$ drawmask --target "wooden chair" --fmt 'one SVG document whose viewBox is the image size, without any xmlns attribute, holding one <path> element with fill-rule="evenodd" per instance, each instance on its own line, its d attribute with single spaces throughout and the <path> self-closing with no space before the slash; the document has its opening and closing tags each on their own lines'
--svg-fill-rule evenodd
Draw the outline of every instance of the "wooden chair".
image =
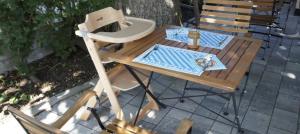
<svg viewBox="0 0 300 134">
<path fill-rule="evenodd" d="M 52 124 L 46 124 L 39 121 L 33 118 L 10 106 L 5 107 L 5 112 L 7 112 L 11 113 L 24 129 L 24 131 L 28 133 L 29 134 L 66 134 L 68 133 L 61 130 L 60 130 L 69 119 L 74 116 L 74 115 L 81 107 L 85 105 L 91 97 L 94 97 L 98 95 L 94 92 L 95 91 L 89 90 L 84 92 L 82 96 L 77 100 L 74 106 L 73 106 L 64 113 L 62 117 L 61 117 Z M 100 133 L 103 134 L 152 134 L 152 132 L 142 128 L 135 126 L 132 125 L 126 122 L 121 120 L 116 119 L 112 121 L 112 123 L 103 128 L 104 130 Z M 193 122 L 187 119 L 183 119 L 185 120 L 182 120 L 180 125 L 177 130 L 176 134 L 186 134 L 191 132 L 192 123 Z M 101 124 L 103 125 L 99 118 L 98 118 Z"/>
<path fill-rule="evenodd" d="M 251 25 L 269 26 L 276 22 L 277 17 L 276 15 L 278 12 L 276 7 L 276 3 L 278 3 L 278 7 L 280 5 L 282 5 L 282 3 L 281 1 L 271 0 L 252 0 L 253 4 L 253 8 L 254 12 L 251 16 L 250 25 Z"/>
<path fill-rule="evenodd" d="M 277 34 L 273 34 L 271 33 L 272 29 L 276 29 L 282 31 L 286 28 L 281 27 L 279 23 L 276 21 L 280 18 L 278 17 L 282 6 L 283 6 L 284 2 L 283 0 L 252 0 L 252 1 L 254 5 L 253 7 L 254 13 L 251 15 L 250 26 L 258 26 L 265 27 L 266 29 L 266 31 L 262 31 L 252 30 L 249 32 L 254 33 L 265 35 L 267 36 L 267 40 L 264 41 L 267 42 L 267 46 L 269 49 L 270 45 L 270 40 L 271 36 L 277 37 L 281 38 L 281 42 L 283 37 Z"/>
<path fill-rule="evenodd" d="M 199 27 L 202 29 L 213 30 L 227 32 L 237 34 L 239 33 L 244 34 L 248 33 L 248 31 L 252 10 L 253 3 L 251 2 L 242 1 L 222 0 L 203 0 L 203 3 Z M 238 7 L 241 6 L 243 7 Z"/>
<path fill-rule="evenodd" d="M 104 88 L 106 92 L 108 97 L 108 98 L 111 103 L 113 111 L 116 113 L 118 119 L 123 119 L 123 113 L 114 91 L 127 91 L 139 86 L 139 84 L 121 64 L 115 67 L 108 72 L 106 72 L 103 64 L 112 62 L 107 58 L 104 49 L 109 49 L 111 44 L 120 43 L 124 43 L 136 40 L 141 38 L 149 34 L 154 30 L 155 26 L 155 21 L 131 17 L 125 17 L 121 10 L 116 10 L 110 7 L 104 9 L 90 13 L 86 15 L 86 19 L 84 23 L 78 25 L 79 29 L 75 32 L 77 36 L 83 37 L 85 43 L 100 78 L 96 85 L 94 89 L 97 93 L 98 97 L 102 92 Z M 114 23 L 118 23 L 120 30 L 115 32 L 99 32 L 98 30 L 103 27 Z M 154 109 L 159 110 L 154 100 L 147 96 L 149 101 L 149 103 L 145 106 L 140 115 L 142 116 L 150 109 Z M 137 73 L 143 82 L 147 83 L 150 72 L 142 70 L 138 70 Z M 92 98 L 87 104 L 88 107 L 94 107 L 96 103 L 95 98 Z M 90 114 L 90 111 L 86 111 L 81 117 L 83 120 L 87 120 Z"/>
</svg>

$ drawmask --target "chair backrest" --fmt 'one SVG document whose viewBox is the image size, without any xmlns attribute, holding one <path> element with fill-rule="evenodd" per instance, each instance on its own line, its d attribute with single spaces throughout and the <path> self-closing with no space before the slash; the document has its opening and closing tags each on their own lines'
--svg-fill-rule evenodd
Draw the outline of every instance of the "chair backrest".
<svg viewBox="0 0 300 134">
<path fill-rule="evenodd" d="M 122 10 L 117 10 L 112 8 L 112 7 L 109 7 L 90 13 L 86 15 L 86 18 L 84 23 L 78 25 L 79 29 L 83 31 L 92 32 L 104 26 L 111 24 L 115 22 L 117 22 L 120 24 L 124 22 L 125 20 L 125 18 L 123 14 Z"/>
<path fill-rule="evenodd" d="M 6 107 L 6 110 L 13 115 L 20 124 L 24 129 L 27 133 L 34 134 L 63 134 L 66 132 L 61 131 L 61 130 L 49 125 L 48 125 L 36 120 L 33 118 L 27 115 L 26 115 L 20 111 L 10 106 Z"/>
<path fill-rule="evenodd" d="M 253 9 L 256 11 L 262 12 L 260 11 L 269 12 L 270 12 L 274 10 L 275 10 L 275 5 L 277 0 L 252 0 L 253 4 Z M 279 0 L 278 2 L 280 2 Z"/>
<path fill-rule="evenodd" d="M 247 33 L 248 31 L 249 23 L 250 19 L 250 15 L 252 12 L 252 8 L 253 4 L 252 2 L 227 0 L 204 0 L 203 3 L 200 21 L 199 27 L 203 29 L 222 31 L 226 32 L 235 33 Z M 239 7 L 242 6 L 244 7 Z"/>
</svg>

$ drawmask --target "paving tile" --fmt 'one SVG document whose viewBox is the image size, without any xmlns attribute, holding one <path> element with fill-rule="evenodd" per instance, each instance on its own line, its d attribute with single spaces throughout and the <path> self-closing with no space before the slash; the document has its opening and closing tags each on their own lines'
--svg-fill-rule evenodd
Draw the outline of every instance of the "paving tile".
<svg viewBox="0 0 300 134">
<path fill-rule="evenodd" d="M 227 125 L 222 123 L 216 122 L 215 122 L 212 127 L 211 130 L 211 131 L 220 133 L 221 134 L 230 134 L 232 129 L 232 126 Z"/>
<path fill-rule="evenodd" d="M 125 120 L 131 120 L 136 116 L 138 109 L 138 107 L 128 104 L 126 105 L 125 105 L 123 109 Z"/>
<path fill-rule="evenodd" d="M 193 114 L 185 111 L 184 111 L 173 108 L 173 110 L 172 108 L 166 116 L 169 117 L 176 119 L 181 120 L 185 118 L 188 118 Z"/>
<path fill-rule="evenodd" d="M 287 110 L 283 110 L 276 108 L 274 110 L 274 114 L 273 114 L 271 122 L 270 127 L 272 127 L 288 131 L 295 133 L 296 133 L 297 129 L 297 125 L 298 115 L 294 113 L 286 111 Z"/>
<path fill-rule="evenodd" d="M 263 133 L 258 133 L 244 128 L 242 128 L 243 130 L 243 134 L 261 134 Z M 238 128 L 233 128 L 231 134 L 240 134 L 237 129 Z"/>
<path fill-rule="evenodd" d="M 289 58 L 291 62 L 293 62 L 300 63 L 300 57 L 299 59 L 300 56 L 300 52 L 299 54 L 300 50 L 300 46 L 294 45 L 293 45 L 290 52 Z"/>
<path fill-rule="evenodd" d="M 228 114 L 229 115 L 224 115 L 223 112 L 225 111 L 226 105 L 225 105 L 220 113 L 228 119 L 232 121 L 235 121 L 235 114 L 233 105 L 232 100 L 231 100 L 227 110 Z M 247 107 L 249 106 L 241 106 L 238 108 L 239 101 L 238 103 L 237 101 L 238 114 L 239 120 L 242 121 L 245 116 L 245 115 L 247 111 Z M 230 124 L 233 123 L 225 119 L 220 116 L 218 116 L 217 119 L 218 121 L 228 124 Z M 239 100 L 238 97 L 237 100 Z"/>
<path fill-rule="evenodd" d="M 155 131 L 157 131 L 157 133 L 166 134 L 173 134 L 175 133 L 177 128 L 180 123 L 180 120 L 169 117 L 165 117 L 156 127 L 154 130 Z"/>
<path fill-rule="evenodd" d="M 160 76 L 162 75 L 158 73 L 153 73 L 153 77 L 152 75 L 153 79 L 156 79 Z"/>
<path fill-rule="evenodd" d="M 74 129 L 68 132 L 71 134 L 91 134 L 95 133 L 95 131 L 87 128 L 81 125 L 77 124 L 75 128 L 74 126 Z"/>
<path fill-rule="evenodd" d="M 249 108 L 249 110 L 259 112 L 267 115 L 271 115 L 274 107 L 275 102 L 270 103 L 270 101 L 269 101 L 263 98 L 266 98 L 264 97 L 259 95 L 255 95 L 255 96 Z"/>
<path fill-rule="evenodd" d="M 0 123 L 0 127 L 1 133 L 5 133 L 6 134 L 10 133 L 21 134 L 27 134 L 23 127 L 19 123 L 13 116 L 14 115 L 10 114 L 8 115 L 3 118 L 1 118 Z"/>
<path fill-rule="evenodd" d="M 160 103 L 161 101 L 164 105 L 165 104 L 169 106 L 173 106 L 177 104 L 178 102 L 179 104 L 179 99 L 163 99 L 165 100 L 160 100 Z"/>
<path fill-rule="evenodd" d="M 61 116 L 56 113 L 52 112 L 42 112 L 42 113 L 36 116 L 35 119 L 36 119 L 46 124 L 51 124 L 55 122 L 55 121 L 61 117 Z M 75 128 L 77 122 L 79 122 L 79 118 L 81 113 L 82 113 L 82 110 L 78 110 L 80 111 L 77 113 L 66 122 L 61 129 L 62 130 L 68 132 Z"/>
<path fill-rule="evenodd" d="M 298 97 L 300 97 L 300 82 L 299 82 L 296 80 L 291 79 L 284 77 L 279 91 L 280 92 L 293 96 Z"/>
<path fill-rule="evenodd" d="M 223 132 L 221 132 L 213 130 L 210 130 L 206 133 L 209 134 L 226 134 Z"/>
<path fill-rule="evenodd" d="M 191 133 L 194 134 L 204 134 L 208 133 L 208 130 L 202 130 L 196 127 L 193 127 Z"/>
<path fill-rule="evenodd" d="M 72 118 L 69 119 L 64 125 L 61 129 L 62 131 L 69 132 L 77 128 L 78 127 L 78 123 L 79 119 L 77 118 L 72 117 Z"/>
<path fill-rule="evenodd" d="M 212 87 L 204 85 L 194 82 L 190 81 L 189 80 L 188 85 L 193 86 L 200 88 L 208 89 Z"/>
<path fill-rule="evenodd" d="M 218 113 L 221 112 L 222 109 L 225 104 L 226 103 L 223 103 L 209 97 L 208 97 L 204 99 L 201 104 L 202 105 L 210 109 L 211 110 L 218 112 Z M 208 117 L 213 118 L 213 119 L 217 118 L 217 115 L 211 112 L 205 108 L 204 108 L 200 106 L 199 105 L 195 111 L 195 113 Z"/>
<path fill-rule="evenodd" d="M 153 110 L 149 112 L 143 120 L 150 123 L 154 124 L 158 124 L 166 115 L 170 110 L 170 108 L 166 108 L 164 109 L 160 109 L 160 111 Z"/>
<path fill-rule="evenodd" d="M 54 105 L 53 107 L 52 105 L 51 111 L 58 114 L 58 115 L 62 115 L 71 107 L 75 104 L 75 100 L 70 98 L 63 100 L 59 102 L 60 103 Z"/>
<path fill-rule="evenodd" d="M 177 79 L 174 81 L 175 82 L 171 84 L 170 87 L 170 88 L 175 89 L 178 91 L 182 91 L 185 85 L 186 81 L 181 79 Z"/>
<path fill-rule="evenodd" d="M 300 69 L 299 71 L 300 65 L 300 64 L 291 62 L 287 62 L 286 67 L 286 71 L 291 71 L 289 72 L 296 74 L 294 75 L 299 74 L 300 74 Z"/>
<path fill-rule="evenodd" d="M 129 104 L 134 105 L 134 106 L 139 107 L 140 104 L 142 100 L 144 93 L 145 92 L 141 92 L 134 97 L 134 98 L 129 101 Z M 144 101 L 143 104 L 144 105 L 145 105 L 149 102 L 147 98 L 147 96 L 146 96 Z"/>
<path fill-rule="evenodd" d="M 275 55 L 272 55 L 269 59 L 267 65 L 267 69 L 265 70 L 269 71 L 279 73 L 277 72 L 282 72 L 284 69 L 287 58 L 287 57 L 280 52 L 276 51 L 278 52 L 275 52 Z"/>
<path fill-rule="evenodd" d="M 186 99 L 184 99 L 184 102 L 179 102 L 174 106 L 177 108 L 186 110 L 192 113 L 195 111 L 198 106 L 197 104 L 190 100 Z"/>
<path fill-rule="evenodd" d="M 165 91 L 168 87 L 164 85 L 161 85 L 163 84 L 156 82 L 158 81 L 152 81 L 150 85 L 151 89 L 154 94 L 155 95 L 159 95 Z"/>
<path fill-rule="evenodd" d="M 297 114 L 299 112 L 300 106 L 300 98 L 293 96 L 282 93 L 280 93 L 277 99 L 276 107 L 280 109 L 286 110 L 287 111 L 292 112 Z"/>
<path fill-rule="evenodd" d="M 249 92 L 246 92 L 242 97 L 238 95 L 237 97 L 236 95 L 237 105 L 240 105 L 240 107 L 238 108 L 243 109 L 247 109 L 250 105 L 252 100 L 251 100 L 254 94 L 250 95 L 252 94 L 249 94 Z"/>
<path fill-rule="evenodd" d="M 190 119 L 193 121 L 193 126 L 192 130 L 193 129 L 192 133 L 199 132 L 205 132 L 209 130 L 212 126 L 214 121 L 210 119 L 200 116 L 193 114 Z"/>
<path fill-rule="evenodd" d="M 247 89 L 254 89 L 257 85 L 259 82 L 260 78 L 263 73 L 262 74 L 264 67 L 264 66 L 259 64 L 253 63 L 252 64 L 251 69 L 249 75 L 249 79 L 247 85 Z"/>
<path fill-rule="evenodd" d="M 207 93 L 202 91 L 196 90 L 188 90 L 185 92 L 185 96 L 202 95 Z M 201 103 L 202 101 L 205 97 L 191 97 L 193 98 L 188 98 L 183 100 L 189 100 L 197 104 Z"/>
<path fill-rule="evenodd" d="M 46 100 L 44 102 L 42 99 L 40 103 L 34 104 L 30 106 L 28 105 L 21 108 L 20 110 L 25 114 L 32 117 L 44 110 L 47 111 L 51 111 L 52 107 L 51 109 L 51 104 L 50 104 L 48 99 L 44 99 Z"/>
<path fill-rule="evenodd" d="M 46 124 L 50 124 L 55 122 L 57 119 L 61 117 L 61 116 L 56 113 L 52 112 L 45 112 L 47 111 L 43 112 L 35 117 L 36 119 Z"/>
<path fill-rule="evenodd" d="M 105 123 L 106 122 L 111 118 L 114 118 L 114 114 L 112 110 L 104 107 L 98 108 L 100 107 L 96 107 L 98 115 L 99 115 L 101 122 Z M 96 118 L 92 115 L 91 115 L 90 119 L 86 121 L 82 120 L 81 120 L 78 122 L 79 124 L 91 129 L 95 130 L 99 130 L 100 128 L 100 127 L 97 122 Z"/>
<path fill-rule="evenodd" d="M 281 76 L 282 78 L 281 74 L 280 74 L 273 72 L 268 71 L 264 71 L 262 78 L 260 83 L 262 83 L 269 86 L 270 88 L 279 89 L 280 82 L 281 80 Z"/>
<path fill-rule="evenodd" d="M 139 121 L 137 125 L 138 126 L 145 129 L 150 131 L 153 130 L 156 126 L 157 125 L 141 120 L 143 121 Z"/>
<path fill-rule="evenodd" d="M 267 128 L 268 128 L 271 117 L 271 116 L 266 115 L 255 111 L 248 111 L 242 123 L 242 127 L 249 130 L 259 133 L 264 134 L 267 132 Z"/>
<path fill-rule="evenodd" d="M 159 97 L 160 98 L 166 98 L 175 97 L 179 97 L 181 94 L 182 93 L 175 90 L 173 90 L 169 88 L 166 90 L 164 90 L 166 91 L 162 93 Z"/>
<path fill-rule="evenodd" d="M 169 87 L 176 79 L 176 78 L 164 75 L 162 75 L 156 79 L 155 82 L 157 82 L 161 84 L 166 87 Z"/>
<path fill-rule="evenodd" d="M 128 102 L 134 98 L 134 96 L 126 93 L 127 92 L 121 92 L 117 97 L 119 102 L 122 108 L 123 107 L 128 103 Z M 109 108 L 111 107 L 111 105 L 109 101 L 106 101 L 103 105 L 104 107 Z"/>
<path fill-rule="evenodd" d="M 276 99 L 279 89 L 270 87 L 269 86 L 264 84 L 260 84 L 257 88 L 255 92 L 255 99 L 262 99 L 269 102 L 270 103 L 274 104 L 276 101 Z"/>
<path fill-rule="evenodd" d="M 133 89 L 126 91 L 126 93 L 131 95 L 134 96 L 135 96 L 140 93 L 144 91 L 144 89 L 140 86 L 138 87 L 137 87 Z"/>
<path fill-rule="evenodd" d="M 293 134 L 293 133 L 283 130 L 271 127 L 270 129 L 269 127 L 268 134 Z"/>
</svg>

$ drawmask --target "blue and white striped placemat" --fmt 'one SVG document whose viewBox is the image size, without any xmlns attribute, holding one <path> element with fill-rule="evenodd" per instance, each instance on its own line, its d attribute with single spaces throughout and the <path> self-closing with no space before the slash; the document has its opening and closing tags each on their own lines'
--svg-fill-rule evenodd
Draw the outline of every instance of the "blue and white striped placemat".
<svg viewBox="0 0 300 134">
<path fill-rule="evenodd" d="M 200 46 L 204 47 L 208 47 L 217 49 L 221 49 L 225 48 L 228 43 L 232 40 L 234 36 L 230 35 L 217 33 L 201 30 L 197 30 L 199 33 L 200 31 Z M 188 31 L 192 29 L 186 28 L 179 28 L 175 29 L 167 29 L 166 32 L 166 39 L 180 42 L 189 43 L 188 32 Z M 195 30 L 197 29 L 193 29 L 191 30 Z"/>
<path fill-rule="evenodd" d="M 199 58 L 203 58 L 208 55 L 208 53 L 198 52 L 184 49 L 180 48 L 172 47 L 159 44 L 156 44 L 140 55 L 133 60 L 133 62 L 149 65 L 165 69 L 167 69 L 179 72 L 190 74 L 199 76 L 204 72 L 202 67 L 198 65 L 197 64 L 195 60 Z M 207 68 L 206 71 L 213 70 L 219 70 L 226 69 L 225 65 L 218 59 L 216 55 L 212 55 L 212 60 L 213 60 L 217 63 L 213 66 Z"/>
</svg>

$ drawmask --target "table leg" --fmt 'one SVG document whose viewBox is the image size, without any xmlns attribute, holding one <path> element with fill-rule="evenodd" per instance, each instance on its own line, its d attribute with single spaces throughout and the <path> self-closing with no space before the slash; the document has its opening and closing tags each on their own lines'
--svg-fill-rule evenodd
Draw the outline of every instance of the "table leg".
<svg viewBox="0 0 300 134">
<path fill-rule="evenodd" d="M 236 102 L 235 93 L 233 93 L 235 92 L 231 93 L 231 96 L 233 100 L 233 106 L 234 110 L 235 118 L 237 124 L 238 130 L 240 133 L 243 133 L 243 129 L 242 131 L 240 120 L 238 114 L 238 110 Z"/>
<path fill-rule="evenodd" d="M 125 65 L 124 65 L 126 68 L 130 73 L 137 81 L 145 91 L 158 105 L 163 108 L 166 108 L 166 105 L 162 103 L 152 94 L 148 88 L 137 75 L 130 67 L 131 66 Z"/>
<path fill-rule="evenodd" d="M 180 99 L 179 100 L 182 104 L 184 101 L 183 97 L 185 96 L 185 93 L 188 82 L 188 80 L 186 80 L 185 83 L 182 95 Z"/>
</svg>

